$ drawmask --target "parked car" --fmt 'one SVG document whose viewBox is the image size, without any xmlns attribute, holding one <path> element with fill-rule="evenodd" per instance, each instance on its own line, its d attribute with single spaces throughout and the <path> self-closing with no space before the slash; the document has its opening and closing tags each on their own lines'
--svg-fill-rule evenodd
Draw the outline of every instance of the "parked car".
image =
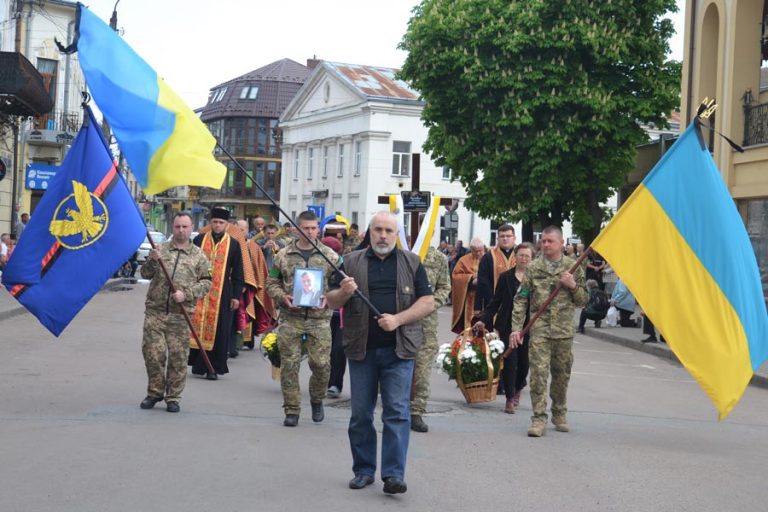
<svg viewBox="0 0 768 512">
<path fill-rule="evenodd" d="M 149 251 L 151 248 L 150 242 L 146 236 L 145 239 L 140 246 L 137 252 L 137 261 L 141 263 L 145 262 L 148 256 Z M 156 245 L 160 244 L 166 241 L 166 237 L 163 233 L 155 231 L 151 231 L 150 234 L 152 237 L 152 239 Z"/>
</svg>

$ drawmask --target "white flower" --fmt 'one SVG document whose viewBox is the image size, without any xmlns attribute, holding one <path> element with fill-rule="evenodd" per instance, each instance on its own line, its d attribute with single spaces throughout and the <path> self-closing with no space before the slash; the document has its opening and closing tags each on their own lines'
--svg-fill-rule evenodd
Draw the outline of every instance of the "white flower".
<svg viewBox="0 0 768 512">
<path fill-rule="evenodd" d="M 451 344 L 447 343 L 440 345 L 438 352 L 440 354 L 445 354 L 450 352 L 451 350 Z"/>
<path fill-rule="evenodd" d="M 461 359 L 464 360 L 471 360 L 475 358 L 476 358 L 476 352 L 471 348 L 465 348 L 460 354 Z"/>
</svg>

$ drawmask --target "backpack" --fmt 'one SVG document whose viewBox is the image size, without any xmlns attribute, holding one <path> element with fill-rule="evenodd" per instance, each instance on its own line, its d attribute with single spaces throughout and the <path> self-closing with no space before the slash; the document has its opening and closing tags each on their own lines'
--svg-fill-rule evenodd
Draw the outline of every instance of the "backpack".
<svg viewBox="0 0 768 512">
<path fill-rule="evenodd" d="M 605 292 L 599 289 L 596 289 L 591 293 L 588 304 L 589 309 L 597 313 L 603 314 L 607 312 L 610 306 L 608 298 Z"/>
</svg>

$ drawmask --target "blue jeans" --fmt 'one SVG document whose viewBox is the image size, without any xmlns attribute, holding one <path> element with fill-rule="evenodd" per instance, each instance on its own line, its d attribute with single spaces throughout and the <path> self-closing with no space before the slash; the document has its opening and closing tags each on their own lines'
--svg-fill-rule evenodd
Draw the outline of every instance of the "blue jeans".
<svg viewBox="0 0 768 512">
<path fill-rule="evenodd" d="M 410 399 L 414 360 L 402 360 L 396 355 L 394 347 L 384 347 L 367 351 L 365 359 L 359 361 L 349 360 L 349 368 L 351 399 L 351 415 L 348 431 L 353 459 L 353 471 L 355 475 L 363 475 L 374 476 L 376 471 L 377 435 L 373 420 L 379 386 L 381 393 L 383 410 L 382 417 L 383 426 L 381 464 L 381 479 L 389 477 L 404 478 L 406 458 L 409 441 L 410 427 Z"/>
</svg>

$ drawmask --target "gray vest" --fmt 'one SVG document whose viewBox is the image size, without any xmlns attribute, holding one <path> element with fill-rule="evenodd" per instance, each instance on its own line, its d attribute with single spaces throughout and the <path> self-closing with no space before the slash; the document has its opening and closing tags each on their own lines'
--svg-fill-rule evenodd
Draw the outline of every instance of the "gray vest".
<svg viewBox="0 0 768 512">
<path fill-rule="evenodd" d="M 369 308 L 357 295 L 353 295 L 344 306 L 344 314 L 343 345 L 346 356 L 352 360 L 362 360 L 366 356 L 369 322 Z M 416 272 L 421 262 L 417 254 L 396 249 L 397 265 L 397 279 L 396 298 L 397 312 L 408 309 L 416 300 L 414 284 Z M 414 359 L 424 340 L 421 320 L 413 323 L 400 326 L 396 331 L 396 355 L 402 359 Z M 358 250 L 344 256 L 344 270 L 347 275 L 354 278 L 361 293 L 368 297 L 368 260 L 365 255 L 368 250 Z"/>
</svg>

